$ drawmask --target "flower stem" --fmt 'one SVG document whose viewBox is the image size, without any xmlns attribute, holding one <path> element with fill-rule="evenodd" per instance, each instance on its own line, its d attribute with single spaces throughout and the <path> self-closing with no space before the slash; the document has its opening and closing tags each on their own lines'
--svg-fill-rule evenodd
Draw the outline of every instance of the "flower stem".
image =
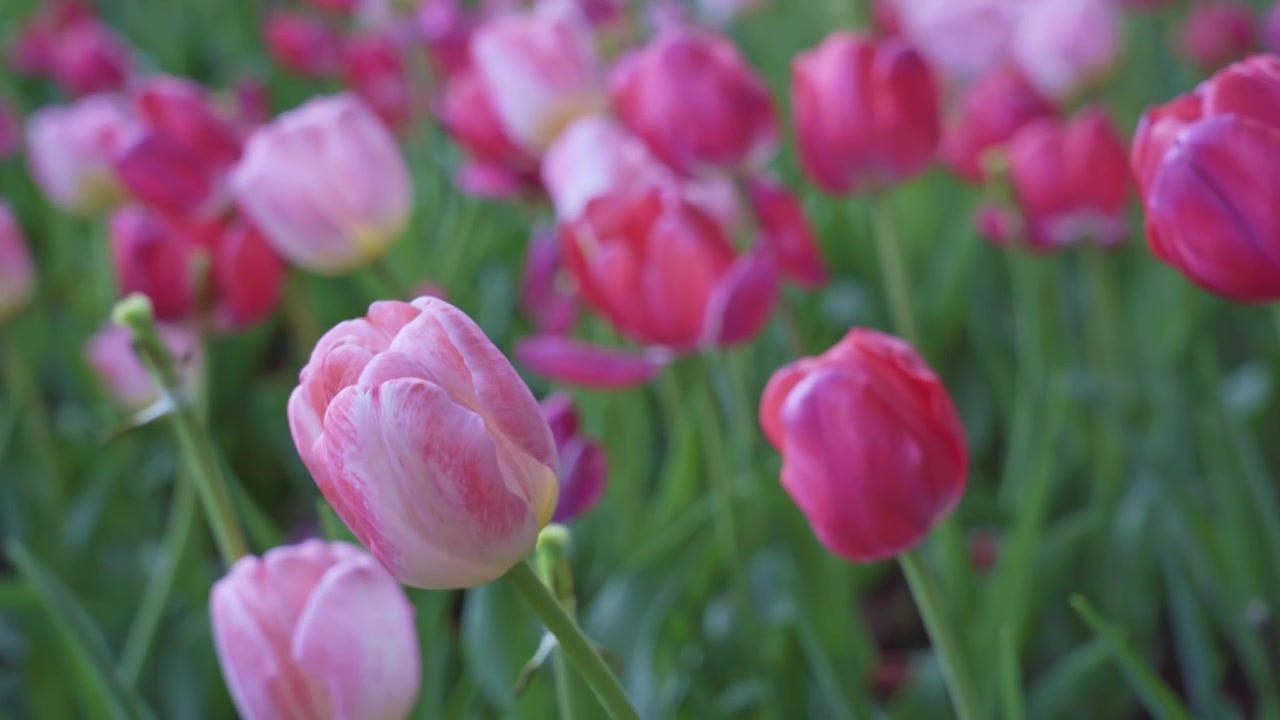
<svg viewBox="0 0 1280 720">
<path fill-rule="evenodd" d="M 40 392 L 40 384 L 21 353 L 19 344 L 13 337 L 0 340 L 6 351 L 4 360 L 5 382 L 19 397 L 24 406 L 23 415 L 26 419 L 25 428 L 28 439 L 48 475 L 43 482 L 36 484 L 43 499 L 52 509 L 61 501 L 64 490 L 63 471 L 52 422 Z"/>
<path fill-rule="evenodd" d="M 184 394 L 174 360 L 162 340 L 156 327 L 150 302 L 145 296 L 134 294 L 119 302 L 113 314 L 115 320 L 130 329 L 134 336 L 135 351 L 151 373 L 162 395 L 172 403 L 171 421 L 184 463 L 195 484 L 222 559 L 227 566 L 250 552 L 211 439 L 191 403 Z"/>
<path fill-rule="evenodd" d="M 887 198 L 879 197 L 872 200 L 871 216 L 878 257 L 894 329 L 902 337 L 922 353 L 921 338 L 912 307 L 909 281 L 900 241 L 896 232 L 891 210 Z"/>
<path fill-rule="evenodd" d="M 936 584 L 916 551 L 899 555 L 898 559 L 931 641 L 938 655 L 951 700 L 958 720 L 977 720 L 980 716 L 980 706 L 965 661 L 959 640 L 949 619 L 946 615 Z"/>
<path fill-rule="evenodd" d="M 573 591 L 571 570 L 564 546 L 568 538 L 562 527 L 553 525 L 544 530 L 539 539 L 536 555 L 540 577 L 551 589 L 570 617 L 576 617 L 576 604 Z M 568 661 L 562 649 L 557 647 L 551 655 L 559 716 L 561 720 L 581 720 L 587 716 L 581 704 L 582 697 L 577 679 L 571 671 Z"/>
<path fill-rule="evenodd" d="M 557 639 L 560 651 L 564 653 L 596 695 L 610 716 L 616 720 L 639 720 L 639 715 L 627 696 L 620 682 L 579 626 L 537 575 L 527 561 L 520 561 L 505 576 L 540 618 L 546 627 Z"/>
</svg>

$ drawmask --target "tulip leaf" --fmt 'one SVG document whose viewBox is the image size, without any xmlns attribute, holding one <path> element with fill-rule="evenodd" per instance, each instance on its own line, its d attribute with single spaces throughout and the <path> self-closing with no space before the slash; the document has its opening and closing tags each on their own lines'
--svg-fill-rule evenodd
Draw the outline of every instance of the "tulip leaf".
<svg viewBox="0 0 1280 720">
<path fill-rule="evenodd" d="M 477 681 L 481 691 L 488 701 L 508 716 L 516 701 L 515 688 L 523 668 L 539 647 L 543 632 L 541 626 L 509 583 L 495 582 L 466 591 L 462 616 L 462 643 L 464 662 Z M 538 684 L 536 677 L 530 688 Z"/>
<path fill-rule="evenodd" d="M 6 548 L 8 556 L 42 601 L 59 631 L 73 651 L 88 664 L 99 689 L 109 702 L 113 716 L 133 720 L 154 720 L 155 715 L 141 698 L 123 682 L 117 671 L 110 650 L 96 625 L 67 588 L 19 542 L 10 542 Z"/>
</svg>

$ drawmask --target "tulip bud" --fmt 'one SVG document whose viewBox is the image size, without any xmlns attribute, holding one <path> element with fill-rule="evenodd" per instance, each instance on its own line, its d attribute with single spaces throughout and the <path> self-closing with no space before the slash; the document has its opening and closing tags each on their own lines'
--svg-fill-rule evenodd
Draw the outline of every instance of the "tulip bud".
<svg viewBox="0 0 1280 720">
<path fill-rule="evenodd" d="M 446 86 L 442 100 L 441 121 L 445 129 L 470 155 L 471 161 L 461 173 L 462 188 L 465 192 L 486 197 L 513 197 L 529 186 L 536 186 L 537 160 L 520 147 L 509 137 L 497 115 L 492 99 L 483 82 L 476 73 L 468 71 L 455 74 Z"/>
<path fill-rule="evenodd" d="M 876 331 L 856 328 L 823 355 L 800 359 L 778 370 L 769 381 L 760 403 L 760 422 L 769 441 L 783 456 L 781 484 L 809 521 L 819 541 L 832 553 L 855 562 L 870 562 L 891 558 L 910 549 L 958 504 L 965 486 L 968 462 L 964 432 L 958 414 L 940 380 L 907 343 Z"/>
<path fill-rule="evenodd" d="M 1203 72 L 1210 72 L 1244 56 L 1255 48 L 1256 42 L 1253 11 L 1245 5 L 1229 0 L 1226 1 L 1194 5 L 1185 17 L 1178 50 Z"/>
<path fill-rule="evenodd" d="M 414 118 L 415 105 L 409 76 L 402 50 L 386 35 L 378 33 L 365 33 L 349 39 L 344 49 L 343 59 L 344 63 L 343 74 L 347 84 L 390 128 L 399 129 L 407 127 Z"/>
<path fill-rule="evenodd" d="M 24 234 L 7 202 L 0 198 L 0 325 L 17 315 L 28 303 L 34 291 L 35 281 L 35 269 L 31 259 Z"/>
<path fill-rule="evenodd" d="M 980 76 L 995 67 L 1007 54 L 1015 21 L 1025 4 L 1008 0 L 893 0 L 903 37 L 922 52 L 934 66 L 949 76 L 968 78 Z"/>
<path fill-rule="evenodd" d="M 1056 111 L 1054 105 L 1031 86 L 1019 71 L 1001 66 L 981 77 L 966 89 L 961 99 L 958 115 L 944 136 L 941 153 L 949 168 L 966 180 L 974 182 L 982 181 L 985 172 L 985 159 L 989 151 L 1004 143 L 1022 127 L 1035 119 L 1052 116 Z"/>
<path fill-rule="evenodd" d="M 876 42 L 854 33 L 838 32 L 831 35 L 816 48 L 796 56 L 792 66 L 792 93 L 797 137 L 803 167 L 817 185 L 828 192 L 838 194 L 861 191 L 908 178 L 922 171 L 934 158 L 941 134 L 938 92 L 930 69 L 919 54 L 895 38 Z"/>
<path fill-rule="evenodd" d="M 271 10 L 267 16 L 263 26 L 266 48 L 274 61 L 290 71 L 305 76 L 322 76 L 338 71 L 341 59 L 341 36 L 337 31 L 321 20 L 302 14 L 281 10 Z"/>
<path fill-rule="evenodd" d="M 1131 164 L 1141 190 L 1147 214 L 1147 239 L 1152 253 L 1210 292 L 1241 302 L 1280 301 L 1280 228 L 1266 182 L 1280 156 L 1280 59 L 1263 55 L 1229 66 L 1200 85 L 1195 92 L 1148 111 L 1140 122 L 1132 147 Z"/>
<path fill-rule="evenodd" d="M 133 334 L 125 327 L 114 323 L 106 326 L 91 338 L 85 347 L 85 359 L 111 397 L 127 412 L 141 411 L 161 398 L 151 375 L 133 351 Z M 199 376 L 202 356 L 199 338 L 196 333 L 183 326 L 173 325 L 159 325 L 160 334 L 168 350 L 175 359 L 184 387 L 192 389 Z"/>
<path fill-rule="evenodd" d="M 400 587 L 369 555 L 352 545 L 308 540 L 299 544 L 272 549 L 261 557 L 241 557 L 211 589 L 210 608 L 215 646 L 226 681 L 240 716 L 247 720 L 280 720 L 284 718 L 345 718 L 365 720 L 405 720 L 416 704 L 421 680 L 420 659 L 413 607 Z"/>
<path fill-rule="evenodd" d="M 752 206 L 756 216 L 764 246 L 774 255 L 782 272 L 798 283 L 807 287 L 816 287 L 825 283 L 827 278 L 825 266 L 812 229 L 802 203 L 786 187 L 769 178 L 757 176 L 752 178 L 748 188 Z"/>
<path fill-rule="evenodd" d="M 58 35 L 54 48 L 52 71 L 57 81 L 67 93 L 77 97 L 99 92 L 115 91 L 123 88 L 131 73 L 131 50 L 126 42 L 106 24 L 96 19 L 83 19 L 72 24 Z"/>
<path fill-rule="evenodd" d="M 143 130 L 118 97 L 97 94 L 67 106 L 49 106 L 32 113 L 27 122 L 28 163 L 33 177 L 51 203 L 65 210 L 86 213 L 107 209 L 121 199 L 122 191 L 114 166 L 114 160 L 119 151 L 134 141 Z"/>
<path fill-rule="evenodd" d="M 288 414 L 295 445 L 325 497 L 351 530 L 403 584 L 432 589 L 471 587 L 497 579 L 534 549 L 539 531 L 549 522 L 556 506 L 559 463 L 553 436 L 535 399 L 511 365 L 471 319 L 443 300 L 422 297 L 411 304 L 386 300 L 372 305 L 366 318 L 340 323 L 319 341 L 289 402 Z"/>
<path fill-rule="evenodd" d="M 1023 218 L 1026 237 L 1033 249 L 1050 250 L 1085 241 L 1113 246 L 1129 234 L 1125 213 L 1130 196 L 1125 146 L 1102 108 L 1087 108 L 1067 122 L 1050 119 L 1038 120 L 1020 130 L 1006 145 L 1010 181 Z"/>
<path fill-rule="evenodd" d="M 476 32 L 471 45 L 475 68 L 486 88 L 498 118 L 507 135 L 529 154 L 540 155 L 573 119 L 600 110 L 604 104 L 602 82 L 590 27 L 573 6 L 554 2 L 532 12 L 504 15 L 489 21 Z"/>
<path fill-rule="evenodd" d="M 1038 91 L 1049 97 L 1061 100 L 1070 99 L 1108 73 L 1118 59 L 1123 43 L 1121 17 L 1113 0 L 1033 0 L 1020 13 L 1015 27 L 1012 45 L 1013 57 L 1027 78 Z"/>
<path fill-rule="evenodd" d="M 568 522 L 584 514 L 597 504 L 604 492 L 607 474 L 607 462 L 604 450 L 591 438 L 581 434 L 577 412 L 572 399 L 568 394 L 558 393 L 543 400 L 541 406 L 556 442 L 561 466 L 561 479 L 558 504 L 552 520 L 558 523 Z"/>
<path fill-rule="evenodd" d="M 731 41 L 714 33 L 675 29 L 657 35 L 647 45 L 625 57 L 617 66 L 609 86 L 618 116 L 662 160 L 680 172 L 690 174 L 705 165 L 732 167 L 759 161 L 771 154 L 777 141 L 772 99 L 766 86 L 745 61 Z"/>
<path fill-rule="evenodd" d="M 349 272 L 384 253 L 406 228 L 410 216 L 412 188 L 408 169 L 392 134 L 362 101 L 348 94 L 311 100 L 256 131 L 249 139 L 244 156 L 231 175 L 232 192 L 240 206 L 279 253 L 294 264 L 315 272 L 333 275 Z"/>
</svg>

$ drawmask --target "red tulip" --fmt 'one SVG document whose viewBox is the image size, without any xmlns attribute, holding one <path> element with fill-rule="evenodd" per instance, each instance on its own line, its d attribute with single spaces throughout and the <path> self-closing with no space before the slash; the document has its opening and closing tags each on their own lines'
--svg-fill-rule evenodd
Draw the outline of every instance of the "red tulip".
<svg viewBox="0 0 1280 720">
<path fill-rule="evenodd" d="M 986 74 L 967 88 L 961 99 L 958 115 L 947 130 L 942 143 L 941 154 L 949 168 L 966 180 L 974 182 L 982 181 L 985 173 L 984 162 L 988 152 L 1006 141 L 1022 127 L 1033 120 L 1054 115 L 1056 110 L 1053 104 L 1034 89 L 1018 71 L 1007 67 L 1000 67 Z"/>
<path fill-rule="evenodd" d="M 469 71 L 456 74 L 445 87 L 441 110 L 441 121 L 445 129 L 468 153 L 470 161 L 463 173 L 481 181 L 464 186 L 464 190 L 483 196 L 508 197 L 537 184 L 537 159 L 511 141 L 496 113 L 485 85 L 475 73 Z"/>
<path fill-rule="evenodd" d="M 214 330 L 231 331 L 256 324 L 270 315 L 280 303 L 287 267 L 256 227 L 241 216 L 220 223 L 214 245 L 205 247 L 210 257 L 208 284 L 214 298 L 210 321 Z"/>
<path fill-rule="evenodd" d="M 1195 92 L 1148 111 L 1139 124 L 1130 159 L 1147 211 L 1147 238 L 1152 253 L 1210 292 L 1241 302 L 1280 301 L 1280 227 L 1268 181 L 1280 156 L 1280 58 L 1258 56 L 1229 66 L 1200 85 Z"/>
<path fill-rule="evenodd" d="M 1095 107 L 1082 111 L 1069 121 L 1044 118 L 1024 127 L 1007 143 L 1006 150 L 1011 184 L 1023 219 L 1025 236 L 1033 249 L 1050 250 L 1085 241 L 1111 245 L 1122 241 L 1128 233 L 1125 212 L 1130 195 L 1125 146 L 1103 109 Z"/>
<path fill-rule="evenodd" d="M 96 19 L 84 19 L 75 22 L 58 35 L 54 47 L 52 72 L 55 79 L 66 92 L 78 97 L 100 92 L 121 90 L 132 72 L 132 51 L 122 37 L 104 23 Z"/>
<path fill-rule="evenodd" d="M 834 195 L 861 191 L 910 178 L 932 163 L 940 137 L 939 98 L 933 75 L 921 55 L 896 38 L 878 41 L 853 33 L 837 31 L 816 48 L 798 55 L 792 65 L 792 98 L 802 166 L 818 186 Z"/>
<path fill-rule="evenodd" d="M 826 283 L 827 276 L 823 260 L 812 229 L 802 204 L 784 185 L 763 176 L 755 176 L 749 181 L 748 190 L 752 207 L 755 214 L 764 246 L 775 257 L 782 272 L 798 283 L 807 287 L 816 287 Z"/>
<path fill-rule="evenodd" d="M 854 562 L 870 562 L 890 558 L 911 549 L 957 505 L 965 488 L 968 460 L 963 427 L 946 389 L 925 362 L 904 341 L 875 331 L 855 328 L 840 342 L 821 356 L 804 358 L 778 370 L 769 381 L 760 404 L 760 420 L 767 438 L 783 456 L 782 485 L 809 521 L 820 542 L 833 553 Z"/>
<path fill-rule="evenodd" d="M 1185 18 L 1178 50 L 1203 71 L 1209 72 L 1244 56 L 1253 50 L 1256 45 L 1253 11 L 1245 5 L 1229 0 L 1222 2 L 1216 2 L 1194 5 Z"/>
<path fill-rule="evenodd" d="M 622 59 L 611 80 L 611 92 L 619 118 L 648 145 L 659 158 L 681 172 L 690 173 L 703 166 L 737 167 L 771 153 L 777 141 L 772 100 L 768 90 L 728 39 L 711 33 L 688 30 L 672 30 L 658 35 L 644 47 Z"/>
<path fill-rule="evenodd" d="M 198 281 L 194 264 L 197 245 L 182 235 L 174 228 L 141 206 L 128 206 L 114 212 L 110 220 L 111 246 L 118 287 L 122 295 L 137 292 L 150 297 L 156 316 L 162 321 L 183 321 L 194 314 Z"/>
<path fill-rule="evenodd" d="M 34 291 L 36 278 L 35 267 L 32 261 L 22 229 L 7 202 L 0 198 L 0 325 L 17 315 L 29 302 Z"/>
<path fill-rule="evenodd" d="M 395 129 L 405 129 L 414 118 L 415 104 L 409 75 L 402 49 L 393 42 L 387 35 L 379 33 L 364 33 L 350 38 L 345 45 L 343 74 L 347 85 L 369 105 L 387 125 Z"/>
<path fill-rule="evenodd" d="M 604 492 L 607 478 L 607 462 L 604 449 L 593 439 L 581 433 L 577 412 L 571 397 L 561 392 L 543 400 L 540 404 L 556 443 L 561 465 L 561 474 L 558 505 L 551 521 L 559 523 L 568 522 L 584 514 L 597 504 Z"/>
<path fill-rule="evenodd" d="M 594 199 L 579 219 L 562 225 L 561 238 L 568 267 L 588 304 L 606 317 L 623 334 L 643 344 L 690 350 L 700 346 L 731 343 L 746 339 L 763 327 L 777 288 L 772 262 L 755 255 L 738 257 L 720 225 L 707 214 L 668 190 L 656 188 L 634 192 L 618 191 Z"/>
<path fill-rule="evenodd" d="M 646 384 L 670 364 L 673 359 L 672 352 L 662 348 L 651 348 L 641 351 L 625 351 L 593 345 L 561 335 L 536 335 L 523 338 L 516 343 L 515 356 L 519 362 L 538 375 L 558 382 L 598 389 L 623 389 Z"/>
<path fill-rule="evenodd" d="M 273 60 L 292 72 L 306 76 L 321 76 L 336 72 L 341 65 L 341 38 L 338 32 L 321 20 L 302 14 L 281 10 L 272 10 L 268 14 L 263 28 L 266 46 Z"/>
</svg>

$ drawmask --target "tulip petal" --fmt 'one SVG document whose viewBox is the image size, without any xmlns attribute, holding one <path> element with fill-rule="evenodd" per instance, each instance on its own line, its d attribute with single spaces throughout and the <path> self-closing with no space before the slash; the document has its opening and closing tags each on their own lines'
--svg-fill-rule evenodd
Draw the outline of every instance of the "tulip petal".
<svg viewBox="0 0 1280 720">
<path fill-rule="evenodd" d="M 335 720 L 402 720 L 410 713 L 417 698 L 421 679 L 413 606 L 407 600 L 397 583 L 370 559 L 364 557 L 334 566 L 324 575 L 298 618 L 292 645 L 292 656 L 299 666 L 325 686 L 332 701 Z"/>
<path fill-rule="evenodd" d="M 525 337 L 517 343 L 515 354 L 518 360 L 539 375 L 561 382 L 599 389 L 622 389 L 639 386 L 649 382 L 671 362 L 671 353 L 655 349 L 642 353 L 631 353 L 602 347 L 555 335 Z"/>
<path fill-rule="evenodd" d="M 706 341 L 720 345 L 730 345 L 748 340 L 756 335 L 767 321 L 776 299 L 778 279 L 775 262 L 768 252 L 758 251 L 738 258 L 712 294 L 707 307 L 708 317 L 704 326 L 707 333 Z"/>
</svg>

